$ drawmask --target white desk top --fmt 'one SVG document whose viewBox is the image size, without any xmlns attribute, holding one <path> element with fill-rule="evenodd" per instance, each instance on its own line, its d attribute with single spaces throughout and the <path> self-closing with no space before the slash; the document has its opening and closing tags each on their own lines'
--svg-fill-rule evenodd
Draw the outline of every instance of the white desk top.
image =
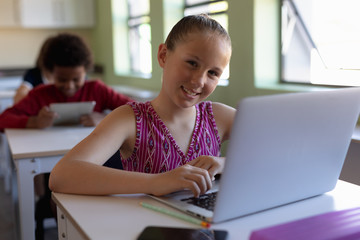
<svg viewBox="0 0 360 240">
<path fill-rule="evenodd" d="M 76 195 L 53 193 L 53 198 L 58 206 L 81 234 L 84 238 L 93 239 L 135 239 L 146 226 L 150 225 L 196 228 L 199 226 L 141 207 L 138 203 L 142 201 L 176 211 L 144 195 L 91 196 Z M 339 181 L 335 189 L 328 193 L 281 207 L 218 224 L 212 225 L 211 229 L 224 229 L 229 231 L 229 235 L 228 240 L 235 240 L 248 239 L 253 230 L 262 228 L 327 212 L 352 208 L 360 206 L 360 187 L 343 181 Z"/>
<path fill-rule="evenodd" d="M 92 132 L 94 128 L 92 127 L 86 127 L 78 126 L 76 127 L 54 127 L 46 129 L 5 129 L 5 134 L 6 134 L 13 159 L 17 159 L 39 157 L 61 155 L 63 155 L 76 145 L 78 143 Z"/>
</svg>

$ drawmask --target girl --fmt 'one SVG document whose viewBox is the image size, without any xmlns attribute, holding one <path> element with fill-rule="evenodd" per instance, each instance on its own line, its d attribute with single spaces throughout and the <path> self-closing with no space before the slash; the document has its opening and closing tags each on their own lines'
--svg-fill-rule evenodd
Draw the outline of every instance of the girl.
<svg viewBox="0 0 360 240">
<path fill-rule="evenodd" d="M 229 36 L 219 23 L 205 15 L 186 16 L 176 24 L 167 38 L 165 43 L 160 45 L 158 51 L 158 62 L 163 71 L 162 87 L 158 96 L 150 102 L 142 103 L 132 103 L 119 107 L 108 115 L 96 128 L 92 133 L 63 157 L 53 169 L 50 179 L 50 188 L 56 192 L 99 195 L 129 193 L 144 193 L 156 195 L 161 195 L 180 190 L 187 189 L 191 190 L 196 197 L 212 188 L 212 178 L 223 170 L 225 158 L 219 156 L 221 143 L 229 138 L 232 124 L 236 109 L 219 103 L 203 102 L 215 89 L 222 73 L 229 62 L 231 54 L 231 41 Z M 119 148 L 124 170 L 117 170 L 100 166 Z"/>
</svg>

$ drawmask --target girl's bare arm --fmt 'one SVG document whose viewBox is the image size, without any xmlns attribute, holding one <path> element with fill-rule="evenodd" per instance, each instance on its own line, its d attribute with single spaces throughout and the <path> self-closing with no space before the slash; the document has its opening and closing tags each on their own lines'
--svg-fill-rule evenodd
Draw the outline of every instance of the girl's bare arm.
<svg viewBox="0 0 360 240">
<path fill-rule="evenodd" d="M 63 157 L 54 168 L 51 173 L 49 184 L 50 189 L 56 192 L 83 194 L 100 195 L 128 193 L 145 193 L 157 195 L 161 195 L 180 190 L 187 189 L 192 190 L 195 196 L 207 191 L 211 186 L 211 179 L 208 171 L 188 165 L 183 166 L 168 172 L 159 174 L 148 174 L 114 169 L 102 166 L 105 161 L 112 156 L 115 151 L 124 146 L 130 147 L 134 145 L 136 128 L 135 119 L 133 112 L 129 106 L 122 106 L 110 113 L 96 128 L 91 134 L 76 146 Z"/>
<path fill-rule="evenodd" d="M 118 174 L 118 170 L 113 169 L 102 166 L 105 161 L 111 157 L 120 147 L 128 139 L 135 133 L 135 125 L 134 114 L 129 106 L 122 106 L 110 113 L 95 129 L 91 134 L 78 144 L 63 157 L 52 170 L 49 185 L 53 191 L 70 193 L 89 194 L 103 194 L 116 193 L 124 187 L 121 183 L 122 177 L 127 173 Z"/>
</svg>

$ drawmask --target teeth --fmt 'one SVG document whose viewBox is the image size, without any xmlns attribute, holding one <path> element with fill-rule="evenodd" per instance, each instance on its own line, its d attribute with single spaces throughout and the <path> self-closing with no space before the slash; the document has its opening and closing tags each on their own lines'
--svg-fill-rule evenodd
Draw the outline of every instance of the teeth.
<svg viewBox="0 0 360 240">
<path fill-rule="evenodd" d="M 184 87 L 183 86 L 183 90 L 188 94 L 194 96 L 198 94 L 195 92 L 193 92 L 189 90 Z"/>
</svg>

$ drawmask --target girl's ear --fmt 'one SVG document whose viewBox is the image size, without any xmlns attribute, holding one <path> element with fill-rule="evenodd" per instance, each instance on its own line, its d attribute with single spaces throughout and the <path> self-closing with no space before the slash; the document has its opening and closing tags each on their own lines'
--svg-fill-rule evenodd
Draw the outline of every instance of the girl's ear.
<svg viewBox="0 0 360 240">
<path fill-rule="evenodd" d="M 158 50 L 158 54 L 157 56 L 160 67 L 162 67 L 163 69 L 166 60 L 167 50 L 167 48 L 165 44 L 163 42 L 161 45 L 160 43 Z"/>
</svg>

